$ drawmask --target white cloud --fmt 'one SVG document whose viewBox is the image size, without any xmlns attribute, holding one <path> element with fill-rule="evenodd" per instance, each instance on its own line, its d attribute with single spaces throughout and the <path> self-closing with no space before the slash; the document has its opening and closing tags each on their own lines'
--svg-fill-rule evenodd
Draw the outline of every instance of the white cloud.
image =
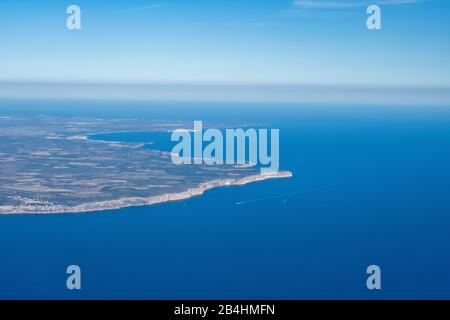
<svg viewBox="0 0 450 320">
<path fill-rule="evenodd" d="M 128 11 L 138 11 L 154 9 L 168 6 L 168 4 L 166 3 L 160 3 L 158 4 L 153 4 L 145 6 L 139 7 L 128 9 Z"/>
<path fill-rule="evenodd" d="M 295 0 L 294 5 L 299 8 L 308 9 L 341 9 L 361 7 L 366 7 L 371 4 L 386 5 L 397 5 L 418 3 L 424 0 L 374 0 L 353 0 L 339 1 L 317 0 Z"/>
</svg>

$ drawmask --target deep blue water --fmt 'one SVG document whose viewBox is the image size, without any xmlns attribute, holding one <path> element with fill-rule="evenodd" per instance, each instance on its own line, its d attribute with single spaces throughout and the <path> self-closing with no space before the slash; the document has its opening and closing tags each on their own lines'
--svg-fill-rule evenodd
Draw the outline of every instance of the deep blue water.
<svg viewBox="0 0 450 320">
<path fill-rule="evenodd" d="M 200 197 L 181 202 L 80 215 L 0 216 L 0 298 L 93 298 L 212 299 L 389 298 L 450 298 L 450 108 L 417 107 L 249 105 L 98 102 L 0 101 L 0 114 L 43 114 L 190 120 L 201 120 L 260 123 L 280 129 L 281 139 L 280 155 L 281 167 L 295 173 L 292 179 L 273 180 L 245 186 L 215 189 Z M 76 292 L 66 290 L 66 266 L 76 264 L 82 268 L 82 291 Z M 373 263 L 382 268 L 382 290 L 374 292 L 366 289 L 366 268 Z M 243 201 L 250 201 L 242 205 L 235 204 Z"/>
</svg>

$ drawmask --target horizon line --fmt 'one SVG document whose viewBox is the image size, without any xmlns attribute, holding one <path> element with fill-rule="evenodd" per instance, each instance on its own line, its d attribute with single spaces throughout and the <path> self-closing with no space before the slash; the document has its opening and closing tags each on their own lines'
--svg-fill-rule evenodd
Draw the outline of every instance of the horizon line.
<svg viewBox="0 0 450 320">
<path fill-rule="evenodd" d="M 399 85 L 387 84 L 383 85 L 365 84 L 326 84 L 308 83 L 298 84 L 288 83 L 284 84 L 266 83 L 216 83 L 158 82 L 66 82 L 4 81 L 0 80 L 0 99 L 63 99 L 86 100 L 127 100 L 160 101 L 239 102 L 302 103 L 332 103 L 339 104 L 344 103 L 408 105 L 441 105 L 450 106 L 450 86 L 422 85 Z"/>
<path fill-rule="evenodd" d="M 218 86 L 239 87 L 304 87 L 347 88 L 378 88 L 413 89 L 417 88 L 422 89 L 450 89 L 450 83 L 437 84 L 429 83 L 381 83 L 361 82 L 357 83 L 351 82 L 295 82 L 243 81 L 239 82 L 223 81 L 163 81 L 165 80 L 133 81 L 105 80 L 78 80 L 68 81 L 55 79 L 51 80 L 17 79 L 0 79 L 0 85 L 7 85 L 11 84 L 20 85 L 76 85 L 85 86 L 89 85 L 98 86 L 106 85 L 117 86 L 189 86 L 197 87 L 202 86 L 220 87 Z"/>
</svg>

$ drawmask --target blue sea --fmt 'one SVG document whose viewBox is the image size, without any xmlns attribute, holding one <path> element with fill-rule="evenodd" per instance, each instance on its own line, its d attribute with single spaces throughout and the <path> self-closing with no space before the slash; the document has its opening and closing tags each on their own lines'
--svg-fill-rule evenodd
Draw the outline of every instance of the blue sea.
<svg viewBox="0 0 450 320">
<path fill-rule="evenodd" d="M 179 202 L 84 214 L 0 216 L 0 298 L 81 299 L 346 299 L 450 298 L 450 108 L 425 106 L 314 105 L 139 102 L 45 101 L 1 100 L 0 115 L 21 114 L 39 114 L 112 118 L 130 118 L 254 124 L 280 129 L 280 168 L 293 171 L 293 178 L 273 180 L 243 186 L 214 189 L 199 197 Z M 81 266 L 82 290 L 69 291 L 66 287 L 66 267 L 73 264 Z M 367 267 L 374 264 L 381 267 L 382 290 L 371 291 L 366 288 Z"/>
</svg>

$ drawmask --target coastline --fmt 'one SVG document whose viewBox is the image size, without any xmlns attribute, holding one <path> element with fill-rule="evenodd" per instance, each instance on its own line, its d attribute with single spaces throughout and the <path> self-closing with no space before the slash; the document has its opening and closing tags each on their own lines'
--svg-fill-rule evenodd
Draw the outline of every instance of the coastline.
<svg viewBox="0 0 450 320">
<path fill-rule="evenodd" d="M 220 179 L 202 183 L 198 187 L 190 188 L 185 191 L 174 193 L 169 193 L 156 196 L 146 197 L 132 197 L 82 204 L 74 206 L 55 205 L 43 206 L 38 208 L 31 206 L 0 206 L 0 215 L 25 215 L 56 214 L 83 213 L 122 209 L 128 207 L 132 207 L 147 206 L 169 202 L 185 200 L 204 194 L 204 192 L 215 188 L 230 186 L 239 186 L 271 179 L 287 178 L 292 177 L 292 172 L 288 171 L 279 171 L 275 173 L 251 175 L 243 178 L 231 179 Z"/>
</svg>

